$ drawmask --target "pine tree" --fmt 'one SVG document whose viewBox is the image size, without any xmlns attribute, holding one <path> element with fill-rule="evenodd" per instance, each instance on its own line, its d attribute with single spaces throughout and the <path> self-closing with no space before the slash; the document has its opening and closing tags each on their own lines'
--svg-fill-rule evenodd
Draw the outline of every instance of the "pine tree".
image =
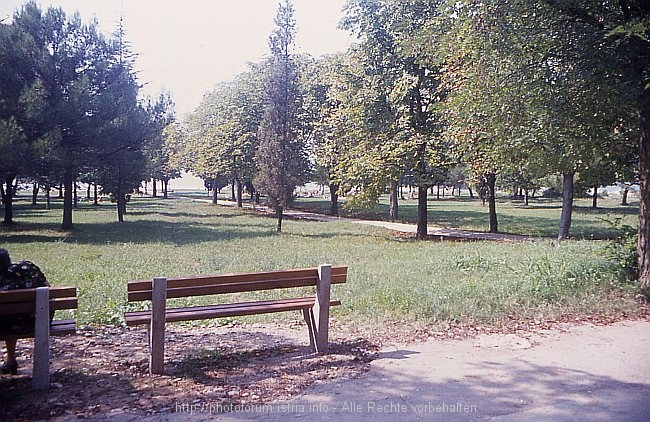
<svg viewBox="0 0 650 422">
<path fill-rule="evenodd" d="M 277 217 L 277 231 L 281 233 L 283 211 L 292 201 L 295 188 L 306 181 L 309 167 L 305 151 L 304 143 L 300 136 L 300 121 L 298 117 L 301 105 L 301 98 L 297 68 L 292 52 L 292 48 L 296 30 L 295 20 L 293 18 L 293 5 L 287 0 L 279 6 L 275 21 L 276 27 L 269 39 L 271 55 L 269 62 L 269 78 L 266 85 L 266 109 L 260 126 L 258 135 L 260 144 L 256 156 L 258 172 L 254 182 L 258 190 L 267 196 L 268 205 L 275 210 Z"/>
</svg>

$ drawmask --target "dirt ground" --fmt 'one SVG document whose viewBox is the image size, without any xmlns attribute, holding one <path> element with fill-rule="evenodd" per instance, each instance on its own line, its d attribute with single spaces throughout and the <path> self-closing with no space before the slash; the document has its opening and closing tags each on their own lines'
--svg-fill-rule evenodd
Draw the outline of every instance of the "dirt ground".
<svg viewBox="0 0 650 422">
<path fill-rule="evenodd" d="M 383 347 L 399 343 L 418 343 L 433 339 L 445 341 L 469 338 L 492 333 L 530 333 L 569 325 L 592 324 L 607 325 L 627 317 L 571 315 L 556 321 L 529 321 L 513 320 L 499 329 L 457 325 L 443 328 L 416 328 L 397 322 L 371 328 L 349 325 L 332 320 L 330 331 L 330 354 L 322 356 L 310 353 L 306 328 L 300 319 L 291 322 L 213 327 L 196 327 L 170 324 L 167 331 L 165 375 L 148 376 L 147 333 L 145 328 L 81 327 L 76 335 L 52 339 L 51 378 L 52 387 L 49 391 L 35 392 L 31 390 L 31 361 L 32 345 L 29 340 L 19 342 L 19 375 L 0 377 L 0 420 L 42 420 L 81 419 L 114 412 L 137 412 L 143 415 L 170 414 L 175 403 L 208 401 L 225 405 L 265 404 L 288 400 L 303 393 L 308 388 L 333 381 L 357 378 L 366 372 Z M 650 319 L 645 307 L 641 313 L 641 319 Z"/>
</svg>

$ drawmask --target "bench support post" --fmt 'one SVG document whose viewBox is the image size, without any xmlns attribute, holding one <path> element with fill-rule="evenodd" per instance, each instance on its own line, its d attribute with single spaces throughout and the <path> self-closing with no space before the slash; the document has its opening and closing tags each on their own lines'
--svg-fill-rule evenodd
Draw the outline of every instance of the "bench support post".
<svg viewBox="0 0 650 422">
<path fill-rule="evenodd" d="M 152 310 L 149 334 L 150 358 L 149 365 L 149 370 L 150 374 L 163 374 L 164 370 L 164 349 L 166 302 L 167 290 L 167 278 L 154 278 L 152 288 Z"/>
<path fill-rule="evenodd" d="M 330 298 L 331 276 L 331 264 L 323 264 L 318 266 L 318 278 L 316 292 L 316 302 L 313 310 L 314 314 L 315 341 L 316 351 L 320 354 L 324 354 L 328 352 L 328 340 L 329 318 Z"/>
<path fill-rule="evenodd" d="M 313 309 L 303 309 L 302 311 L 304 319 L 307 325 L 308 329 L 310 344 L 309 348 L 312 353 L 316 352 L 315 337 L 315 329 L 314 322 Z"/>
<path fill-rule="evenodd" d="M 48 389 L 50 387 L 49 372 L 50 348 L 50 321 L 49 298 L 49 287 L 40 287 L 36 289 L 35 298 L 35 317 L 34 340 L 33 374 L 32 377 L 32 388 L 36 390 Z"/>
</svg>

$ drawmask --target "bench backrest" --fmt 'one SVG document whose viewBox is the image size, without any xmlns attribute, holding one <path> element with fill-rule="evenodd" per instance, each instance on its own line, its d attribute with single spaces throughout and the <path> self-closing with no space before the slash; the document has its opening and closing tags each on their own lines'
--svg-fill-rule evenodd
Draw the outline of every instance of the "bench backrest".
<svg viewBox="0 0 650 422">
<path fill-rule="evenodd" d="M 36 289 L 20 289 L 18 290 L 0 291 L 0 316 L 12 315 L 17 314 L 31 313 L 35 311 L 36 297 Z M 77 309 L 78 302 L 76 295 L 76 287 L 49 287 L 49 309 L 52 311 Z"/>
<path fill-rule="evenodd" d="M 306 268 L 304 269 L 295 269 L 260 272 L 176 278 L 167 278 L 167 298 L 177 298 L 195 296 L 234 293 L 285 288 L 316 286 L 318 281 L 318 268 Z M 128 283 L 128 302 L 152 300 L 152 280 L 144 280 L 142 281 L 132 281 Z M 338 284 L 345 283 L 347 276 L 347 266 L 332 266 L 331 284 Z"/>
</svg>

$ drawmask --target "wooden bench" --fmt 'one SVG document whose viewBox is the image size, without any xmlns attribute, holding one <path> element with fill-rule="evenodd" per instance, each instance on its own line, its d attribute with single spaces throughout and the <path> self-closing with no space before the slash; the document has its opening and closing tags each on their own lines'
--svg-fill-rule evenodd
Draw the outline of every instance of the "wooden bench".
<svg viewBox="0 0 650 422">
<path fill-rule="evenodd" d="M 330 299 L 330 284 L 346 283 L 347 266 L 320 265 L 316 268 L 299 269 L 166 279 L 160 278 L 143 281 L 132 281 L 128 283 L 128 302 L 151 301 L 151 310 L 124 313 L 127 326 L 147 325 L 149 330 L 150 374 L 163 374 L 165 322 L 187 321 L 290 311 L 301 311 L 308 327 L 311 350 L 327 354 L 328 341 L 329 307 L 336 305 L 340 305 L 340 301 Z M 315 286 L 317 291 L 315 296 L 223 304 L 167 309 L 166 299 L 290 288 Z"/>
<path fill-rule="evenodd" d="M 4 291 L 0 291 L 0 318 L 3 318 L 27 314 L 34 314 L 35 322 L 33 331 L 11 334 L 3 333 L 0 340 L 27 338 L 34 338 L 33 368 L 32 387 L 36 389 L 46 389 L 50 387 L 49 374 L 50 352 L 50 336 L 72 334 L 76 333 L 76 321 L 72 319 L 56 320 L 51 319 L 51 312 L 58 310 L 71 310 L 77 308 L 76 287 L 42 287 L 38 288 Z"/>
</svg>

